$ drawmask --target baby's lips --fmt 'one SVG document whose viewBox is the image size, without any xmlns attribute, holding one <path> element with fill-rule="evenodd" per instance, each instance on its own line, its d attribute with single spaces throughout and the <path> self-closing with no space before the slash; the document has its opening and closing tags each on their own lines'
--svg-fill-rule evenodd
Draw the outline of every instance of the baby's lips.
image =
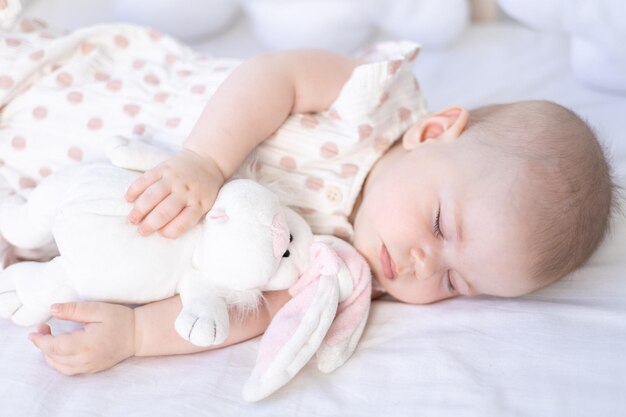
<svg viewBox="0 0 626 417">
<path fill-rule="evenodd" d="M 395 269 L 396 267 L 394 262 L 385 245 L 382 243 L 379 255 L 380 261 L 383 271 L 385 278 L 392 280 L 396 278 L 397 274 Z"/>
</svg>

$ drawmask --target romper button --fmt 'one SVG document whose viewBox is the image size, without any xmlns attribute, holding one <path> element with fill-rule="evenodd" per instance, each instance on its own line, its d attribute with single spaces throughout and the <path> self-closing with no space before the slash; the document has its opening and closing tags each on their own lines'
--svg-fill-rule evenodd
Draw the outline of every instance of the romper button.
<svg viewBox="0 0 626 417">
<path fill-rule="evenodd" d="M 342 194 L 339 188 L 334 186 L 330 186 L 325 189 L 325 195 L 327 200 L 333 203 L 336 203 L 342 200 Z"/>
</svg>

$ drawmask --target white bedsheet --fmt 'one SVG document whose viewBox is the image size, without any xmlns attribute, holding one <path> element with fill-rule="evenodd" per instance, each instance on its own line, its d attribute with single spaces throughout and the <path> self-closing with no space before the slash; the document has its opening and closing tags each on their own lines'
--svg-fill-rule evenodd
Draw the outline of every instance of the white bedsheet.
<svg viewBox="0 0 626 417">
<path fill-rule="evenodd" d="M 107 372 L 69 378 L 47 368 L 39 352 L 25 339 L 29 331 L 0 320 L 0 416 L 228 416 L 382 416 L 626 416 L 626 220 L 616 221 L 612 235 L 585 267 L 549 288 L 515 300 L 480 297 L 469 299 L 461 298 L 426 306 L 412 306 L 386 301 L 375 302 L 362 342 L 351 361 L 331 375 L 320 374 L 311 363 L 288 386 L 266 400 L 249 406 L 241 398 L 241 389 L 254 363 L 259 339 L 218 351 L 187 356 L 130 359 Z M 532 98 L 546 98 L 563 104 L 582 114 L 611 148 L 618 181 L 626 186 L 626 136 L 620 128 L 626 115 L 626 97 L 590 90 L 573 78 L 567 62 L 567 40 L 557 36 L 540 35 L 511 22 L 472 28 L 457 46 L 442 52 L 422 51 L 415 70 L 433 109 L 456 103 L 468 106 Z M 243 21 L 236 29 L 196 47 L 215 54 L 243 57 L 259 50 Z M 45 11 L 41 3 L 34 3 L 33 13 Z"/>
</svg>

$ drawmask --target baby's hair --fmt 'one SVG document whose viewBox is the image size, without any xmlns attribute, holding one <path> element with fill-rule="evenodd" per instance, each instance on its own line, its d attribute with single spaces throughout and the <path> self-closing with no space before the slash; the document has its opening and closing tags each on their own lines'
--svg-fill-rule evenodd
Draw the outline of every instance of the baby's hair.
<svg viewBox="0 0 626 417">
<path fill-rule="evenodd" d="M 486 106 L 470 111 L 470 120 L 466 132 L 469 138 L 498 152 L 522 162 L 525 183 L 538 193 L 538 197 L 524 203 L 528 214 L 526 219 L 531 227 L 531 250 L 534 254 L 533 277 L 543 286 L 559 279 L 585 263 L 595 251 L 609 231 L 611 218 L 619 210 L 618 203 L 619 188 L 614 182 L 606 151 L 597 139 L 591 127 L 571 110 L 550 101 L 525 101 L 516 103 Z"/>
</svg>

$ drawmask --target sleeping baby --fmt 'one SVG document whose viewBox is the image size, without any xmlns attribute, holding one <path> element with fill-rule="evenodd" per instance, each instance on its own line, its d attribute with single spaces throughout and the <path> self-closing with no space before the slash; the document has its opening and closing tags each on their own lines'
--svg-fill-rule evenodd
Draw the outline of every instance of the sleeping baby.
<svg viewBox="0 0 626 417">
<path fill-rule="evenodd" d="M 204 57 L 157 32 L 128 25 L 96 26 L 61 35 L 37 21 L 5 19 L 0 48 L 0 197 L 15 193 L 26 197 L 42 178 L 68 165 L 105 159 L 104 150 L 112 138 L 143 141 L 175 151 L 172 157 L 142 174 L 123 196 L 134 205 L 127 217 L 141 235 L 176 240 L 200 221 L 210 208 L 223 184 L 232 177 L 249 177 L 295 190 L 287 200 L 317 234 L 332 234 L 351 242 L 370 265 L 378 291 L 405 303 L 430 303 L 458 296 L 491 295 L 505 297 L 521 296 L 555 282 L 587 261 L 607 232 L 615 192 L 606 158 L 592 130 L 573 112 L 551 101 L 530 101 L 490 105 L 471 110 L 455 105 L 433 113 L 427 110 L 420 86 L 410 70 L 419 49 L 409 42 L 381 43 L 358 59 L 322 50 L 299 49 L 261 54 L 243 62 Z M 181 309 L 179 296 L 133 308 L 115 304 L 82 302 L 53 305 L 50 309 L 56 318 L 84 323 L 84 330 L 54 335 L 45 323 L 29 336 L 51 366 L 67 375 L 102 371 L 129 357 L 189 353 L 237 343 L 263 333 L 275 312 L 290 299 L 286 291 L 266 292 L 264 306 L 241 321 L 232 321 L 229 337 L 219 346 L 197 347 L 178 336 L 173 324 Z"/>
</svg>

